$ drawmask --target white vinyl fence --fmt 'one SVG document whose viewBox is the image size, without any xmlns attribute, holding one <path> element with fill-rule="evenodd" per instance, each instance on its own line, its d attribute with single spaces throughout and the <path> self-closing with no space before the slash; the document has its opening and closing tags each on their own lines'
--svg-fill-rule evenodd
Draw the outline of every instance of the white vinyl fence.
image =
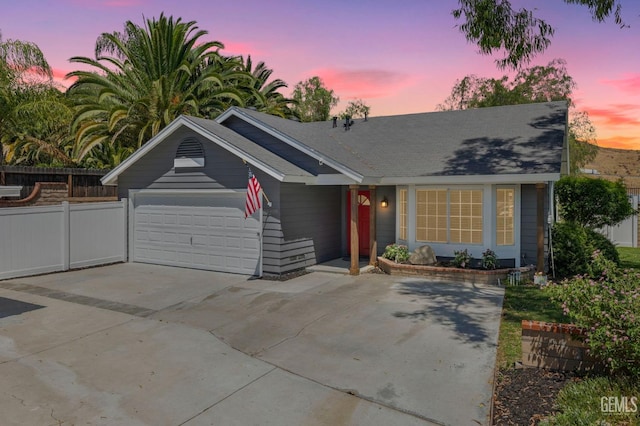
<svg viewBox="0 0 640 426">
<path fill-rule="evenodd" d="M 623 247 L 638 247 L 638 215 L 634 215 L 615 226 L 606 226 L 599 231 L 606 235 L 615 245 Z M 630 202 L 635 210 L 638 210 L 639 202 L 639 195 L 634 195 L 629 197 Z"/>
<path fill-rule="evenodd" d="M 98 265 L 122 261 L 126 261 L 127 225 L 127 199 L 116 202 L 73 204 L 64 202 L 60 205 L 29 207 L 7 208 L 0 209 L 0 279 L 10 278 Z"/>
</svg>

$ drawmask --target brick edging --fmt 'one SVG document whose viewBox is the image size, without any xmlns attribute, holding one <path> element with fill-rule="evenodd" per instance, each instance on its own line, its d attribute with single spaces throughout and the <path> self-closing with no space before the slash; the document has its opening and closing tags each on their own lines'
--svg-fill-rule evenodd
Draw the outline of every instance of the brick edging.
<svg viewBox="0 0 640 426">
<path fill-rule="evenodd" d="M 542 331 L 549 332 L 566 334 L 577 335 L 581 335 L 583 336 L 587 334 L 587 330 L 572 324 L 554 323 L 530 320 L 521 320 L 521 326 L 522 330 Z"/>
</svg>

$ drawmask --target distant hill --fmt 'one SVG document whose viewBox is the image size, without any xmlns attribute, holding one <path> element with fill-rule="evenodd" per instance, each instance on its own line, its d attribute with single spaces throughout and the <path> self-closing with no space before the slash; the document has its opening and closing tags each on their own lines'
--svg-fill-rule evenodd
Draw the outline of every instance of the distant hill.
<svg viewBox="0 0 640 426">
<path fill-rule="evenodd" d="M 600 177 L 610 180 L 615 180 L 622 178 L 628 188 L 640 188 L 640 150 L 631 150 L 608 148 L 600 147 L 597 156 L 594 160 L 584 167 L 598 172 Z"/>
</svg>

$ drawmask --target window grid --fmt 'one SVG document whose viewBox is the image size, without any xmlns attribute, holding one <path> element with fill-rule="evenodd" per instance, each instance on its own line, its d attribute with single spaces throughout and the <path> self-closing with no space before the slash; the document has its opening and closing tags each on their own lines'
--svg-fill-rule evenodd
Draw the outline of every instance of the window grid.
<svg viewBox="0 0 640 426">
<path fill-rule="evenodd" d="M 447 243 L 447 189 L 430 189 L 428 190 L 416 190 L 416 241 L 437 242 Z"/>
<path fill-rule="evenodd" d="M 497 189 L 496 200 L 497 198 L 496 211 L 496 241 L 497 245 L 514 245 L 515 241 L 514 236 L 514 215 L 515 193 L 514 189 L 510 188 L 503 189 Z"/>
<path fill-rule="evenodd" d="M 450 190 L 450 241 L 454 243 L 483 244 L 482 190 Z"/>
<path fill-rule="evenodd" d="M 400 206 L 399 204 L 400 212 L 400 226 L 399 233 L 400 233 L 399 237 L 403 240 L 407 240 L 407 190 L 402 188 L 399 192 L 400 196 Z"/>
<path fill-rule="evenodd" d="M 483 190 L 478 190 L 418 189 L 416 193 L 416 241 L 443 243 L 483 244 Z"/>
</svg>

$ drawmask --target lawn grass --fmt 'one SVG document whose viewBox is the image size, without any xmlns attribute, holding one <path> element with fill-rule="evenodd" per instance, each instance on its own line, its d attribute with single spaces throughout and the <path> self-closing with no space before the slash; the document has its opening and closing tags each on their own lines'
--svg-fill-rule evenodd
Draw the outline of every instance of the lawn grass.
<svg viewBox="0 0 640 426">
<path fill-rule="evenodd" d="M 497 357 L 497 365 L 499 369 L 513 368 L 515 362 L 520 361 L 522 356 L 521 339 L 521 320 L 533 320 L 549 322 L 566 322 L 567 318 L 562 314 L 562 309 L 552 302 L 542 289 L 536 286 L 507 286 L 505 290 L 501 324 L 499 334 L 499 341 Z"/>
<path fill-rule="evenodd" d="M 542 421 L 540 425 L 549 426 L 600 425 L 618 425 L 623 426 L 636 425 L 640 424 L 640 417 L 638 411 L 638 399 L 640 395 L 640 384 L 635 380 L 619 376 L 611 377 L 598 376 L 587 378 L 578 382 L 570 383 L 561 390 L 556 401 L 556 414 Z M 621 403 L 618 410 L 609 398 L 614 398 Z M 622 401 L 624 397 L 627 401 L 626 405 Z"/>
<path fill-rule="evenodd" d="M 622 247 L 617 247 L 618 252 L 620 256 L 621 266 L 623 268 L 629 268 L 640 269 L 640 248 Z"/>
</svg>

